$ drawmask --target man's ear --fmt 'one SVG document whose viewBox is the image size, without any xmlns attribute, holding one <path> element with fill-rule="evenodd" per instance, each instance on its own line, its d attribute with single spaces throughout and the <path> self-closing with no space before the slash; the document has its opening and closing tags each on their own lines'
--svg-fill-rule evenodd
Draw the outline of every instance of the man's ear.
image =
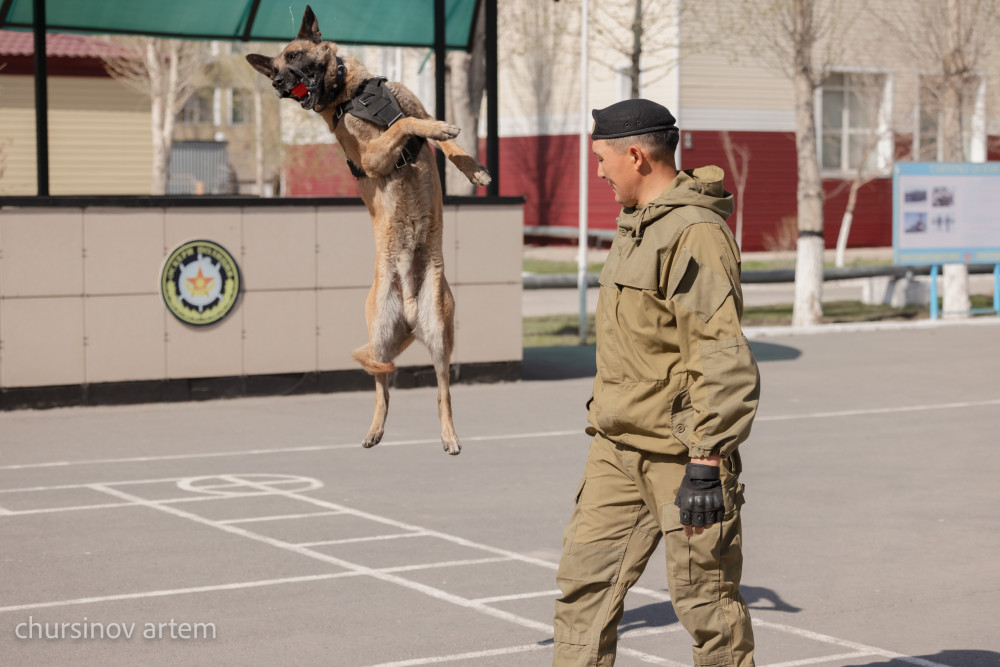
<svg viewBox="0 0 1000 667">
<path fill-rule="evenodd" d="M 322 41 L 321 33 L 318 24 L 318 20 L 310 6 L 308 4 L 305 9 L 301 26 L 296 39 L 308 40 L 318 44 Z"/>
<path fill-rule="evenodd" d="M 272 79 L 274 74 L 274 70 L 272 65 L 273 59 L 259 54 L 246 54 L 246 59 L 253 68 L 270 79 Z"/>
<path fill-rule="evenodd" d="M 641 170 L 644 165 L 648 166 L 649 159 L 644 152 L 637 146 L 633 144 L 629 146 L 627 153 L 632 163 L 632 168 L 637 171 Z"/>
</svg>

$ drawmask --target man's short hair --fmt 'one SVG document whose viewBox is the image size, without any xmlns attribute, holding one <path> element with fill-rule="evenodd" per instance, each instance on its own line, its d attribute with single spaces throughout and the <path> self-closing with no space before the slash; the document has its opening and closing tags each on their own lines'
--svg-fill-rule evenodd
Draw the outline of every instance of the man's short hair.
<svg viewBox="0 0 1000 667">
<path fill-rule="evenodd" d="M 639 147 L 653 160 L 660 162 L 667 162 L 673 164 L 675 152 L 679 141 L 679 129 L 674 127 L 669 129 L 640 134 L 606 139 L 607 145 L 617 154 L 626 153 L 629 147 L 634 145 Z"/>
</svg>

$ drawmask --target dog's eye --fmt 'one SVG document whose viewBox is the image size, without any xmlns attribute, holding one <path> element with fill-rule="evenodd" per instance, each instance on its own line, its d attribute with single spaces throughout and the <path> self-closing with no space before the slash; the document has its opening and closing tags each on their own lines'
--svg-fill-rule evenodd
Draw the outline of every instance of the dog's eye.
<svg viewBox="0 0 1000 667">
<path fill-rule="evenodd" d="M 294 52 L 290 54 L 289 54 L 288 58 L 289 60 L 293 60 L 297 58 L 299 55 L 299 53 L 298 52 Z"/>
</svg>

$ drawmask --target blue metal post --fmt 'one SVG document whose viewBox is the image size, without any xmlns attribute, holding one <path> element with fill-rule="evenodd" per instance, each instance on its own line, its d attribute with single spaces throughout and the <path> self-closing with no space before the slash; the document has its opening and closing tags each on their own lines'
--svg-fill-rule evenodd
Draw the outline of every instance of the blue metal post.
<svg viewBox="0 0 1000 667">
<path fill-rule="evenodd" d="M 938 288 L 937 284 L 938 270 L 938 265 L 934 265 L 931 267 L 930 278 L 930 319 L 935 320 L 939 318 L 938 299 Z"/>
<path fill-rule="evenodd" d="M 994 278 L 993 307 L 996 314 L 1000 317 L 1000 262 L 995 266 L 993 274 Z"/>
</svg>

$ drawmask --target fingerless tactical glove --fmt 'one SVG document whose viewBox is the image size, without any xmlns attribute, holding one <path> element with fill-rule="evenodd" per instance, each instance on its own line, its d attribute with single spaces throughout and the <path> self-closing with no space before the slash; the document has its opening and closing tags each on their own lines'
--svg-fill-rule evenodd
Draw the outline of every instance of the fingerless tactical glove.
<svg viewBox="0 0 1000 667">
<path fill-rule="evenodd" d="M 678 491 L 674 504 L 680 508 L 681 525 L 700 527 L 722 522 L 725 511 L 719 467 L 701 464 L 687 463 L 686 472 Z"/>
</svg>

